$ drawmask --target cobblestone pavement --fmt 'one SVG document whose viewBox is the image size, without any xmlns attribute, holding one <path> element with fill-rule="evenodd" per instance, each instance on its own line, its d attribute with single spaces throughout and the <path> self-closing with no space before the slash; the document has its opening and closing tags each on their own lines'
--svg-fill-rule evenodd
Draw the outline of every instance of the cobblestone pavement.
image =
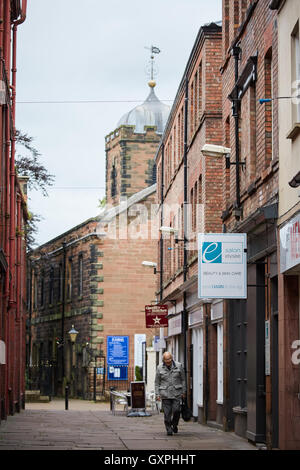
<svg viewBox="0 0 300 470">
<path fill-rule="evenodd" d="M 63 400 L 54 400 L 45 404 L 30 403 L 26 404 L 26 409 L 2 421 L 0 425 L 0 451 L 5 450 L 103 450 L 107 451 L 154 450 L 162 451 L 167 450 L 179 451 L 200 450 L 257 450 L 257 448 L 233 433 L 229 433 L 193 422 L 180 421 L 178 434 L 171 436 L 167 436 L 165 431 L 162 413 L 154 413 L 147 417 L 127 417 L 121 409 L 113 416 L 110 411 L 109 404 L 89 402 L 81 400 L 70 400 L 68 410 L 65 410 L 65 404 Z"/>
</svg>

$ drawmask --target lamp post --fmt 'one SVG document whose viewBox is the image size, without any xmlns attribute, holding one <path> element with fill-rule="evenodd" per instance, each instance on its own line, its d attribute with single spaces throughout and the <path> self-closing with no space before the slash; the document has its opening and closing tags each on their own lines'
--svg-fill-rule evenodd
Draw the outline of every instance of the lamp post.
<svg viewBox="0 0 300 470">
<path fill-rule="evenodd" d="M 68 334 L 69 334 L 72 345 L 72 368 L 73 366 L 75 361 L 74 360 L 74 344 L 75 344 L 78 333 L 78 332 L 74 327 L 74 325 L 73 324 L 71 330 L 69 330 Z"/>
<path fill-rule="evenodd" d="M 74 325 L 72 325 L 72 328 L 68 331 L 68 335 L 69 334 L 72 346 L 70 347 L 72 348 L 71 351 L 71 369 L 73 368 L 75 361 L 74 355 L 75 357 L 74 350 L 74 344 L 75 344 L 78 333 L 78 332 L 74 327 Z"/>
</svg>

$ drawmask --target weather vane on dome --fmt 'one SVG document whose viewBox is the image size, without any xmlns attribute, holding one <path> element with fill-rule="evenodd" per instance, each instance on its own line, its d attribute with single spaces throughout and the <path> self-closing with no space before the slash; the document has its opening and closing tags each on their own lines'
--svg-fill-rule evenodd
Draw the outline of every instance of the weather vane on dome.
<svg viewBox="0 0 300 470">
<path fill-rule="evenodd" d="M 154 77 L 157 76 L 158 70 L 157 66 L 154 63 L 154 54 L 158 54 L 162 51 L 157 47 L 152 45 L 151 46 L 150 48 L 145 46 L 145 49 L 147 49 L 151 51 L 150 61 L 149 62 L 146 68 L 146 72 L 150 79 L 149 83 L 148 83 L 150 87 L 154 87 L 156 84 L 155 80 L 154 82 Z"/>
</svg>

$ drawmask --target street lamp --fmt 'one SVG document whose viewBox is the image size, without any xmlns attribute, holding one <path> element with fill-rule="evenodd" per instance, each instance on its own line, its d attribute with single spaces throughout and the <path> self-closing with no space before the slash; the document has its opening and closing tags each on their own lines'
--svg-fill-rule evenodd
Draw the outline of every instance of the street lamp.
<svg viewBox="0 0 300 470">
<path fill-rule="evenodd" d="M 70 336 L 70 338 L 73 345 L 76 341 L 76 337 L 77 339 L 78 332 L 74 327 L 74 325 L 72 325 L 72 327 L 70 331 L 68 333 Z"/>
<path fill-rule="evenodd" d="M 154 274 L 159 273 L 162 271 L 157 271 L 157 263 L 148 261 L 143 261 L 142 264 L 143 266 L 152 267 L 153 267 L 154 271 Z"/>
<path fill-rule="evenodd" d="M 187 241 L 184 239 L 179 239 L 178 236 L 178 229 L 173 228 L 171 227 L 165 226 L 161 226 L 159 230 L 163 233 L 174 234 L 175 243 L 177 244 L 180 241 Z"/>
<path fill-rule="evenodd" d="M 76 359 L 76 357 L 74 347 L 78 333 L 78 332 L 74 327 L 74 325 L 73 324 L 71 330 L 68 331 L 68 335 L 69 334 L 72 346 L 71 347 L 71 369 L 73 369 Z M 68 391 L 69 387 L 67 385 L 66 390 L 66 402 L 67 404 Z M 66 404 L 66 408 L 67 410 L 67 406 Z M 74 387 L 74 384 L 73 385 Z"/>
</svg>

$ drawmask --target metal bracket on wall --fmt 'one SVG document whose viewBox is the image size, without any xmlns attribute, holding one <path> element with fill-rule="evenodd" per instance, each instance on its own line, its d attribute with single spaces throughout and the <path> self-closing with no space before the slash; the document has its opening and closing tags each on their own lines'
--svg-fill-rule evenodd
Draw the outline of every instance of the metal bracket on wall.
<svg viewBox="0 0 300 470">
<path fill-rule="evenodd" d="M 264 287 L 265 288 L 269 286 L 267 285 L 261 285 L 251 284 L 247 284 L 247 287 Z"/>
</svg>

